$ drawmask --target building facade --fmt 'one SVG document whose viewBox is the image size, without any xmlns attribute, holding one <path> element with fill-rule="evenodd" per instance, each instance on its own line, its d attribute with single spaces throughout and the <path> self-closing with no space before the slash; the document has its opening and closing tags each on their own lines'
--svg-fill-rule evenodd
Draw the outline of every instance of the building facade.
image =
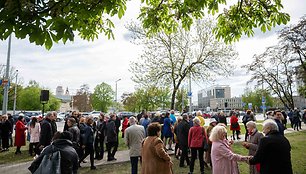
<svg viewBox="0 0 306 174">
<path fill-rule="evenodd" d="M 242 99 L 241 97 L 237 97 L 231 98 L 231 89 L 229 85 L 217 85 L 206 89 L 200 90 L 198 93 L 198 109 L 201 110 L 208 110 L 208 107 L 210 110 L 214 110 L 233 109 L 240 109 L 243 107 L 242 104 Z"/>
<path fill-rule="evenodd" d="M 67 86 L 65 93 L 63 87 L 61 86 L 57 86 L 56 91 L 56 95 L 54 96 L 58 99 L 60 99 L 61 103 L 59 111 L 62 112 L 70 111 L 73 110 L 71 103 L 72 101 L 72 97 L 69 93 L 68 87 Z"/>
</svg>

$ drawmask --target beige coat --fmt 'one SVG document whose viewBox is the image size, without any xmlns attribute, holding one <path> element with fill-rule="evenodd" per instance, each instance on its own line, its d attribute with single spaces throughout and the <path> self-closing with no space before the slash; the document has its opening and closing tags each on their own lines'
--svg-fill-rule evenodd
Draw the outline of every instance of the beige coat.
<svg viewBox="0 0 306 174">
<path fill-rule="evenodd" d="M 250 136 L 250 138 L 248 142 L 250 143 L 249 151 L 249 155 L 252 156 L 254 156 L 256 153 L 260 139 L 263 137 L 263 134 L 259 132 L 257 130 L 253 132 Z M 261 173 L 257 171 L 256 166 L 257 165 L 251 165 L 249 166 L 250 170 L 250 174 L 258 174 Z"/>
<path fill-rule="evenodd" d="M 141 173 L 144 174 L 172 174 L 172 172 L 171 168 L 169 164 L 171 159 L 164 149 L 163 141 L 158 137 L 154 136 L 150 136 L 145 139 L 145 140 L 143 144 L 142 153 L 142 164 Z"/>
</svg>

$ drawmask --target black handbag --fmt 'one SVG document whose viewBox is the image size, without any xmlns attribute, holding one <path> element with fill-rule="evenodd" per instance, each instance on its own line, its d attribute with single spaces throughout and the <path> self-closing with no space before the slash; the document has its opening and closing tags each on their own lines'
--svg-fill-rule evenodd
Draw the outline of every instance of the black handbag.
<svg viewBox="0 0 306 174">
<path fill-rule="evenodd" d="M 60 164 L 61 160 L 61 155 L 59 150 L 55 150 L 54 145 L 50 145 L 52 146 L 52 152 L 48 154 L 45 155 L 42 160 L 39 166 L 35 172 L 33 173 L 36 174 L 61 174 L 61 168 Z"/>
</svg>

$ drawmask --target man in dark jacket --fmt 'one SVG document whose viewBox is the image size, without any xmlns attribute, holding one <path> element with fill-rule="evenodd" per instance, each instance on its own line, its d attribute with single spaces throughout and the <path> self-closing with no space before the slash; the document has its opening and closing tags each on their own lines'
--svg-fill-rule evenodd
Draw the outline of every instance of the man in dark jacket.
<svg viewBox="0 0 306 174">
<path fill-rule="evenodd" d="M 59 134 L 57 139 L 54 140 L 52 144 L 46 147 L 39 156 L 39 157 L 34 160 L 31 165 L 28 169 L 33 173 L 36 171 L 42 161 L 44 156 L 50 154 L 55 151 L 60 151 L 60 155 L 61 157 L 60 162 L 61 174 L 77 174 L 78 168 L 78 156 L 75 150 L 72 146 L 72 141 L 71 143 L 72 136 L 70 132 L 66 131 L 65 131 L 61 133 L 57 132 L 56 134 Z"/>
<path fill-rule="evenodd" d="M 180 164 L 179 165 L 180 167 L 184 167 L 184 161 L 186 160 L 188 166 L 190 162 L 188 156 L 188 135 L 190 127 L 189 123 L 188 122 L 188 114 L 186 113 L 183 114 L 183 119 L 178 125 L 176 129 L 177 129 L 177 138 L 179 143 L 179 147 L 182 152 L 180 160 Z"/>
<path fill-rule="evenodd" d="M 3 115 L 2 118 L 1 134 L 2 142 L 2 151 L 8 151 L 9 149 L 9 137 L 11 133 L 11 125 L 7 115 Z"/>
<path fill-rule="evenodd" d="M 106 122 L 104 120 L 104 114 L 102 113 L 100 113 L 100 117 L 98 121 L 97 120 L 96 129 L 95 146 L 95 154 L 96 152 L 95 158 L 98 160 L 102 160 L 104 156 L 104 140 L 105 136 Z"/>
<path fill-rule="evenodd" d="M 293 119 L 292 117 L 293 121 L 293 126 L 294 130 L 295 130 L 299 131 L 299 127 L 301 130 L 301 119 L 300 121 L 301 117 L 300 112 L 296 107 L 293 112 Z"/>
<path fill-rule="evenodd" d="M 266 135 L 260 141 L 257 151 L 254 157 L 249 160 L 249 163 L 253 165 L 260 163 L 260 173 L 263 174 L 293 174 L 292 168 L 291 161 L 291 153 L 290 155 L 291 148 L 290 144 L 286 137 L 281 135 L 278 131 L 278 126 L 274 120 L 269 119 L 263 122 L 263 133 Z"/>
<path fill-rule="evenodd" d="M 116 148 L 115 147 L 117 143 L 118 145 L 118 135 L 116 130 L 115 119 L 116 121 L 116 116 L 115 114 L 111 114 L 109 119 L 107 123 L 106 124 L 106 135 L 107 137 L 106 142 L 106 146 L 108 153 L 108 157 L 107 161 L 117 160 L 116 159 L 114 156 L 116 152 Z M 113 152 L 112 150 L 113 148 Z"/>
<path fill-rule="evenodd" d="M 246 125 L 248 121 L 251 121 L 251 116 L 250 116 L 252 112 L 251 110 L 247 110 L 246 114 L 243 116 L 242 121 L 244 125 L 246 133 L 245 134 L 245 142 L 247 142 L 249 134 L 248 133 L 247 126 Z"/>
<path fill-rule="evenodd" d="M 112 156 L 114 157 L 116 152 L 117 152 L 117 151 L 119 144 L 119 135 L 118 137 L 119 133 L 120 130 L 119 129 L 121 125 L 121 120 L 115 113 L 115 123 L 117 138 L 117 140 L 114 146 L 114 148 L 112 152 Z"/>
<path fill-rule="evenodd" d="M 57 112 L 53 111 L 52 114 L 51 124 L 53 135 L 56 131 L 57 133 L 57 126 L 56 122 L 57 116 Z"/>
<path fill-rule="evenodd" d="M 52 129 L 51 122 L 53 119 L 53 114 L 50 112 L 49 114 L 48 112 L 41 124 L 41 129 L 39 141 L 39 149 L 40 151 L 45 147 L 51 144 L 51 141 L 54 133 Z"/>
<path fill-rule="evenodd" d="M 95 170 L 97 168 L 94 165 L 94 131 L 92 127 L 93 122 L 93 118 L 92 117 L 88 117 L 86 122 L 87 126 L 85 128 L 85 135 L 83 141 L 82 139 L 83 143 L 82 148 L 85 149 L 85 153 L 81 159 L 80 158 L 79 165 L 89 154 L 90 156 L 91 170 Z"/>
<path fill-rule="evenodd" d="M 284 119 L 282 114 L 280 110 L 276 110 L 274 113 L 274 117 L 273 117 L 275 121 L 278 126 L 278 132 L 282 135 L 284 135 L 284 132 L 285 128 L 283 124 L 282 123 L 282 119 Z"/>
<path fill-rule="evenodd" d="M 13 137 L 12 136 L 14 128 L 14 121 L 13 116 L 9 113 L 7 113 L 8 119 L 11 125 L 11 129 L 9 137 L 9 141 L 10 147 L 13 147 Z"/>
<path fill-rule="evenodd" d="M 78 154 L 79 158 L 83 157 L 79 154 L 81 154 L 79 151 L 81 150 L 80 139 L 80 131 L 74 118 L 69 118 L 67 121 L 67 126 L 69 127 L 68 130 L 72 135 L 72 141 L 71 139 L 74 148 Z"/>
</svg>

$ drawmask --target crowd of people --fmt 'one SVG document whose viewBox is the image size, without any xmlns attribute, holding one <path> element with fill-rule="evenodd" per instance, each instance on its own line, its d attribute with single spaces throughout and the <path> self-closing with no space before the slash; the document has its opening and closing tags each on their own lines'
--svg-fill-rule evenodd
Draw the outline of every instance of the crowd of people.
<svg viewBox="0 0 306 174">
<path fill-rule="evenodd" d="M 56 121 L 57 112 L 48 112 L 44 119 L 33 117 L 29 123 L 25 124 L 23 116 L 19 116 L 15 125 L 11 115 L 2 115 L 0 123 L 2 151 L 6 151 L 13 146 L 12 134 L 15 130 L 15 137 L 16 155 L 21 154 L 20 148 L 26 144 L 26 138 L 29 142 L 29 155 L 34 156 L 34 160 L 29 169 L 32 173 L 39 169 L 44 157 L 55 150 L 61 152 L 62 156 L 60 163 L 62 173 L 75 173 L 89 155 L 91 170 L 97 169 L 93 160 L 104 160 L 104 152 L 107 151 L 106 161 L 115 161 L 118 148 L 120 127 L 125 142 L 129 150 L 132 174 L 137 174 L 139 161 L 141 161 L 141 172 L 145 174 L 158 173 L 172 174 L 173 161 L 166 151 L 173 151 L 179 162 L 179 167 L 189 167 L 189 174 L 193 174 L 196 160 L 199 160 L 200 173 L 204 174 L 205 168 L 211 168 L 213 174 L 239 174 L 239 169 L 236 161 L 244 161 L 250 164 L 250 174 L 269 173 L 276 173 L 283 170 L 288 174 L 292 173 L 290 154 L 291 146 L 283 134 L 286 127 L 286 116 L 290 119 L 292 127 L 297 130 L 301 129 L 301 123 L 296 121 L 296 116 L 300 120 L 306 117 L 306 112 L 301 116 L 297 109 L 287 114 L 278 110 L 268 113 L 267 118 L 264 122 L 262 133 L 256 128 L 256 117 L 249 109 L 241 119 L 238 111 L 231 111 L 229 117 L 231 136 L 227 130 L 227 122 L 226 115 L 221 112 L 210 118 L 208 127 L 204 127 L 205 121 L 200 111 L 194 115 L 183 112 L 181 116 L 175 116 L 173 110 L 163 113 L 157 112 L 153 114 L 144 111 L 136 116 L 119 118 L 115 113 L 106 115 L 101 113 L 99 119 L 95 120 L 89 116 L 85 117 L 74 110 L 66 119 L 64 129 L 58 132 Z M 240 118 L 244 126 L 246 132 L 242 146 L 250 151 L 246 157 L 233 152 L 231 146 L 236 139 L 240 140 L 241 128 L 239 122 Z"/>
</svg>

